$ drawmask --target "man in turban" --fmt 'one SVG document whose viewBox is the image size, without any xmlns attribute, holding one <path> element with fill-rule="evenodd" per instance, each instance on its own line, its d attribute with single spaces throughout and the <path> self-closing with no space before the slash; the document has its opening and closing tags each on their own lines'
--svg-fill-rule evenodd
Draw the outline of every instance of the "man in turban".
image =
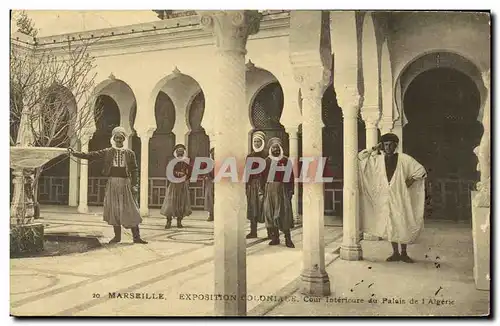
<svg viewBox="0 0 500 326">
<path fill-rule="evenodd" d="M 138 167 L 134 152 L 123 147 L 126 136 L 126 132 L 124 128 L 120 127 L 113 128 L 111 141 L 112 147 L 97 151 L 86 153 L 75 152 L 72 148 L 69 148 L 69 153 L 78 158 L 90 160 L 103 160 L 103 167 L 102 174 L 108 178 L 105 193 L 103 219 L 114 228 L 114 237 L 109 243 L 117 243 L 121 241 L 121 227 L 130 228 L 132 232 L 134 243 L 146 244 L 147 242 L 140 238 L 139 225 L 142 221 L 138 208 L 137 200 L 138 186 Z"/>
<path fill-rule="evenodd" d="M 425 185 L 426 171 L 423 166 L 410 156 L 396 151 L 399 143 L 399 139 L 395 134 L 390 133 L 382 135 L 380 143 L 371 149 L 359 152 L 360 198 L 360 212 L 362 228 L 364 232 L 386 239 L 392 243 L 393 253 L 386 261 L 402 261 L 408 263 L 414 262 L 407 254 L 407 245 L 415 241 L 423 228 L 424 218 Z M 400 253 L 398 244 L 402 245 Z"/>
<path fill-rule="evenodd" d="M 250 174 L 246 186 L 247 208 L 247 218 L 250 222 L 250 232 L 246 237 L 247 239 L 252 238 L 257 238 L 257 227 L 258 223 L 264 223 L 265 221 L 262 212 L 262 202 L 264 193 L 265 181 L 263 177 L 263 173 L 257 173 L 255 174 Z M 260 158 L 264 159 L 263 150 L 265 146 L 265 134 L 261 131 L 256 131 L 252 137 L 252 152 L 247 156 L 246 160 L 253 158 Z M 255 170 L 258 166 L 258 162 L 252 162 L 251 170 Z M 270 238 L 270 229 L 268 229 L 268 238 Z"/>
<path fill-rule="evenodd" d="M 162 215 L 166 216 L 167 221 L 165 227 L 168 230 L 171 226 L 172 218 L 176 216 L 177 222 L 177 228 L 183 228 L 182 221 L 183 218 L 192 214 L 189 192 L 189 181 L 191 174 L 191 170 L 190 161 L 186 153 L 186 147 L 182 144 L 177 144 L 174 148 L 174 157 L 178 160 L 175 163 L 173 170 L 173 174 L 175 178 L 184 178 L 184 181 L 180 182 L 171 182 L 174 180 L 168 180 L 168 184 L 165 199 L 160 211 Z M 167 180 L 168 178 L 168 167 L 167 169 Z"/>
<path fill-rule="evenodd" d="M 269 245 L 276 245 L 280 244 L 279 233 L 280 229 L 284 233 L 285 237 L 285 245 L 290 248 L 295 247 L 292 241 L 290 231 L 294 226 L 291 199 L 294 193 L 294 176 L 291 161 L 284 155 L 281 140 L 277 137 L 269 139 L 269 155 L 266 159 L 266 168 L 264 174 L 266 182 L 264 193 L 263 206 L 263 215 L 265 219 L 267 228 L 271 230 L 271 240 Z M 288 169 L 289 173 L 285 173 L 285 168 Z"/>
</svg>

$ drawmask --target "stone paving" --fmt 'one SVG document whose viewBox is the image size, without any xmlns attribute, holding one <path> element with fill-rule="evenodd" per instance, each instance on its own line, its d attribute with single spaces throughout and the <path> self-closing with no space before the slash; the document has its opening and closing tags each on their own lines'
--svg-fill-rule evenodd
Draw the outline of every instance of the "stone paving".
<svg viewBox="0 0 500 326">
<path fill-rule="evenodd" d="M 214 300 L 181 300 L 180 294 L 214 294 L 213 237 L 213 223 L 206 221 L 206 213 L 196 212 L 184 222 L 185 228 L 164 230 L 164 219 L 156 218 L 153 211 L 153 217 L 146 218 L 141 229 L 142 237 L 150 243 L 146 245 L 133 245 L 130 232 L 126 230 L 121 244 L 109 245 L 83 253 L 61 256 L 33 258 L 11 259 L 11 314 L 19 316 L 213 316 Z M 298 248 L 290 249 L 283 245 L 270 247 L 264 239 L 266 232 L 263 224 L 258 230 L 260 238 L 247 240 L 247 293 L 252 296 L 271 295 L 295 281 L 302 269 L 301 236 L 302 232 L 300 228 L 293 231 L 293 240 Z M 96 236 L 105 244 L 113 235 L 113 229 L 104 223 L 99 213 L 86 215 L 72 213 L 68 208 L 59 213 L 49 208 L 43 211 L 46 233 L 64 233 Z M 338 248 L 341 237 L 341 228 L 329 226 L 324 235 L 330 251 L 328 258 L 331 262 L 337 255 L 330 253 Z M 136 299 L 112 298 L 113 293 L 147 293 L 150 297 L 163 295 L 163 299 Z M 255 311 L 261 303 L 257 300 L 248 301 L 247 311 Z"/>
<path fill-rule="evenodd" d="M 362 241 L 364 260 L 355 262 L 344 261 L 339 259 L 327 267 L 334 292 L 329 299 L 323 297 L 319 303 L 296 292 L 291 295 L 296 297 L 295 302 L 287 302 L 267 312 L 267 316 L 440 316 L 484 316 L 490 313 L 490 292 L 476 290 L 473 277 L 472 235 L 470 225 L 445 224 L 437 225 L 430 225 L 424 231 L 417 244 L 409 246 L 408 253 L 415 261 L 414 265 L 398 262 L 389 263 L 385 261 L 392 251 L 390 244 L 384 241 Z"/>
<path fill-rule="evenodd" d="M 270 247 L 264 239 L 265 229 L 260 225 L 258 239 L 247 240 L 247 293 L 255 299 L 247 302 L 248 316 L 322 316 L 393 315 L 483 315 L 489 312 L 489 292 L 475 290 L 472 274 L 472 241 L 470 225 L 438 224 L 426 228 L 418 244 L 409 247 L 409 253 L 416 260 L 415 264 L 384 262 L 391 250 L 389 243 L 382 241 L 362 241 L 364 261 L 350 262 L 338 259 L 337 251 L 341 242 L 342 228 L 327 226 L 325 230 L 327 272 L 334 292 L 330 298 L 322 298 L 315 302 L 297 292 L 300 282 L 298 277 L 302 268 L 302 228 L 296 229 L 291 233 L 297 248 L 291 250 L 283 245 Z M 141 229 L 142 237 L 149 241 L 149 245 L 132 245 L 130 231 L 125 231 L 122 244 L 108 245 L 83 253 L 50 257 L 11 259 L 11 314 L 18 316 L 211 316 L 214 312 L 214 300 L 185 300 L 189 294 L 214 294 L 213 237 L 213 224 L 207 221 L 205 212 L 196 212 L 184 221 L 185 228 L 164 230 L 164 221 L 156 211 L 152 211 L 152 217 L 146 218 Z M 103 244 L 113 236 L 112 228 L 104 223 L 97 207 L 92 214 L 75 214 L 75 208 L 46 207 L 43 211 L 46 233 L 66 233 L 97 236 Z M 283 303 L 260 301 L 259 295 L 273 295 L 289 299 Z M 119 298 L 118 293 L 140 293 L 150 299 Z M 363 303 L 333 303 L 335 299 L 364 299 Z M 417 299 L 418 303 L 408 303 L 412 299 Z"/>
</svg>

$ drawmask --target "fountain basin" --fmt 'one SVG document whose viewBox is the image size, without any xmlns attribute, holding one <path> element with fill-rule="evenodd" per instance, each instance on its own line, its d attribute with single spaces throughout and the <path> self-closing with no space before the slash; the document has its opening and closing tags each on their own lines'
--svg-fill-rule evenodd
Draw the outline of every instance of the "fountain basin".
<svg viewBox="0 0 500 326">
<path fill-rule="evenodd" d="M 10 167 L 14 169 L 33 169 L 38 168 L 42 166 L 51 160 L 59 156 L 67 153 L 67 149 L 63 148 L 43 147 L 33 147 L 11 146 L 10 149 Z"/>
<path fill-rule="evenodd" d="M 33 223 L 34 209 L 34 192 L 32 186 L 32 174 L 31 170 L 41 167 L 51 160 L 59 156 L 66 154 L 67 150 L 62 148 L 14 146 L 16 147 L 10 147 L 10 167 L 15 170 L 22 170 L 21 176 L 17 176 L 16 179 L 23 178 L 19 181 L 16 181 L 11 209 L 10 238 L 10 249 L 11 257 L 28 253 L 32 254 L 44 251 L 44 226 L 40 223 Z"/>
<path fill-rule="evenodd" d="M 50 257 L 83 253 L 101 248 L 103 248 L 98 236 L 89 235 L 67 232 L 55 232 L 49 232 L 44 234 L 37 238 L 38 247 L 30 250 L 11 250 L 10 258 Z"/>
</svg>

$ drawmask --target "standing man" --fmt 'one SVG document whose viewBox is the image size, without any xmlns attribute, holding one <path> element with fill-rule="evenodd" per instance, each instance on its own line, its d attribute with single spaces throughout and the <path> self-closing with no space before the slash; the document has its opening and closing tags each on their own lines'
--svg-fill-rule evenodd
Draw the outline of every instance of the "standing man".
<svg viewBox="0 0 500 326">
<path fill-rule="evenodd" d="M 280 229 L 285 235 L 285 245 L 290 248 L 295 247 L 292 241 L 290 231 L 294 226 L 291 199 L 294 193 L 294 178 L 292 165 L 288 158 L 283 154 L 282 141 L 276 137 L 269 140 L 269 155 L 266 161 L 266 167 L 264 175 L 267 182 L 265 186 L 263 205 L 263 215 L 265 219 L 267 228 L 271 230 L 271 240 L 269 245 L 277 245 L 280 243 L 279 236 Z M 289 175 L 281 170 L 285 167 L 289 167 L 290 171 Z M 276 167 L 280 167 L 280 171 L 276 171 Z"/>
<path fill-rule="evenodd" d="M 245 237 L 248 239 L 253 238 L 257 238 L 257 227 L 258 223 L 264 223 L 265 220 L 262 214 L 262 207 L 264 192 L 265 180 L 262 173 L 248 175 L 249 177 L 246 186 L 247 208 L 247 218 L 250 222 L 250 233 Z M 252 158 L 260 158 L 264 159 L 265 135 L 263 131 L 256 131 L 252 137 L 252 147 L 253 151 L 248 155 L 246 159 Z M 255 170 L 258 166 L 258 163 L 253 162 L 251 168 Z M 267 232 L 267 237 L 270 238 L 270 230 L 268 227 Z"/>
<path fill-rule="evenodd" d="M 181 144 L 177 144 L 174 148 L 174 157 L 178 160 L 175 164 L 173 170 L 173 174 L 175 178 L 186 178 L 181 182 L 172 182 L 175 180 L 168 180 L 168 168 L 167 171 L 167 178 L 168 184 L 164 202 L 159 212 L 167 218 L 165 229 L 171 228 L 172 219 L 174 216 L 177 220 L 177 228 L 183 228 L 182 221 L 183 218 L 192 214 L 189 192 L 189 185 L 191 173 L 191 167 L 189 163 L 189 159 L 186 154 L 186 147 Z"/>
<path fill-rule="evenodd" d="M 381 136 L 381 143 L 369 150 L 364 150 L 359 154 L 360 184 L 360 213 L 363 231 L 388 240 L 392 243 L 393 253 L 386 261 L 402 261 L 408 263 L 414 263 L 407 253 L 407 245 L 414 242 L 418 237 L 424 225 L 424 208 L 426 171 L 423 166 L 407 154 L 395 152 L 400 141 L 395 134 L 389 133 Z M 398 244 L 402 245 L 400 253 Z"/>
<path fill-rule="evenodd" d="M 97 151 L 86 153 L 75 152 L 72 148 L 68 148 L 69 153 L 78 158 L 89 160 L 98 160 L 100 159 L 104 161 L 102 175 L 108 177 L 105 193 L 103 220 L 114 227 L 114 237 L 109 243 L 117 243 L 121 241 L 121 226 L 131 229 L 134 243 L 147 244 L 140 236 L 139 225 L 142 221 L 139 211 L 136 199 L 138 191 L 138 167 L 134 152 L 129 149 L 123 148 L 123 144 L 126 138 L 126 133 L 124 127 L 117 127 L 113 129 L 111 141 L 112 147 Z"/>
</svg>

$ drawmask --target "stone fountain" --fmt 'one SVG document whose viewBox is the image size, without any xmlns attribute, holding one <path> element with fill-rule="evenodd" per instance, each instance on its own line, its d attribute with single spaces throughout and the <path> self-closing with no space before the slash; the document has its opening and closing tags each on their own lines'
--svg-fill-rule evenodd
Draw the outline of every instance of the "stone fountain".
<svg viewBox="0 0 500 326">
<path fill-rule="evenodd" d="M 43 250 L 44 236 L 43 223 L 34 223 L 34 195 L 33 182 L 35 169 L 41 167 L 51 160 L 68 152 L 66 149 L 60 148 L 38 147 L 16 146 L 10 148 L 10 166 L 14 171 L 14 192 L 11 207 L 10 229 L 11 247 L 11 252 L 35 252 Z"/>
</svg>

